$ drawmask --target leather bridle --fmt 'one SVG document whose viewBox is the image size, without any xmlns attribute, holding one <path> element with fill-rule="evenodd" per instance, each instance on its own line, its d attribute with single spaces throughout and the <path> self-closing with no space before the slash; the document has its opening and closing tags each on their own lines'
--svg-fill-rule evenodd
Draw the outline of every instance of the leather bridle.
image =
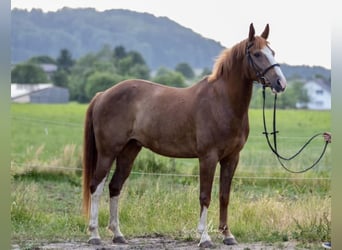
<svg viewBox="0 0 342 250">
<path fill-rule="evenodd" d="M 246 47 L 246 54 L 249 64 L 251 65 L 255 72 L 260 82 L 261 83 L 265 86 L 268 85 L 266 84 L 271 82 L 267 79 L 266 75 L 268 71 L 275 67 L 279 67 L 281 66 L 277 63 L 273 64 L 269 66 L 265 69 L 261 69 L 255 62 L 252 57 L 250 52 L 250 48 L 253 47 L 254 43 L 250 42 Z"/>
</svg>

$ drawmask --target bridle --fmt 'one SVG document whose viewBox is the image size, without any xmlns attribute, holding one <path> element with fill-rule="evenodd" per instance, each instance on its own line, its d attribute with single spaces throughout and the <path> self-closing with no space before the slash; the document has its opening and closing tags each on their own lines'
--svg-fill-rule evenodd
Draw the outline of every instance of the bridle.
<svg viewBox="0 0 342 250">
<path fill-rule="evenodd" d="M 302 170 L 296 171 L 290 169 L 286 167 L 283 161 L 289 161 L 295 158 L 310 144 L 312 140 L 318 136 L 322 135 L 322 133 L 319 133 L 312 136 L 295 154 L 290 157 L 284 157 L 278 153 L 277 140 L 277 135 L 279 132 L 276 128 L 276 111 L 277 93 L 274 94 L 273 117 L 273 132 L 268 132 L 266 122 L 265 109 L 266 97 L 265 90 L 267 86 L 267 82 L 270 83 L 266 77 L 266 73 L 271 69 L 275 67 L 280 67 L 280 65 L 276 63 L 269 66 L 265 69 L 262 70 L 254 61 L 249 50 L 254 44 L 253 43 L 249 43 L 246 48 L 246 55 L 248 59 L 249 64 L 251 65 L 255 72 L 260 82 L 263 86 L 263 92 L 262 90 L 263 100 L 263 122 L 264 130 L 263 134 L 264 134 L 268 145 L 271 150 L 276 156 L 279 162 L 284 169 L 291 173 L 303 173 L 311 169 L 316 166 L 323 156 L 325 154 L 328 142 L 326 141 L 324 146 L 320 155 L 314 163 L 310 166 Z M 273 146 L 272 144 L 269 135 L 273 135 Z"/>
<path fill-rule="evenodd" d="M 275 67 L 279 67 L 281 66 L 277 63 L 273 64 L 269 66 L 265 69 L 260 69 L 260 68 L 255 62 L 252 57 L 250 52 L 250 48 L 254 46 L 254 44 L 255 43 L 251 42 L 246 46 L 246 55 L 249 63 L 255 71 L 256 75 L 261 83 L 265 86 L 269 81 L 267 81 L 267 77 L 265 76 L 269 70 L 270 70 Z"/>
</svg>

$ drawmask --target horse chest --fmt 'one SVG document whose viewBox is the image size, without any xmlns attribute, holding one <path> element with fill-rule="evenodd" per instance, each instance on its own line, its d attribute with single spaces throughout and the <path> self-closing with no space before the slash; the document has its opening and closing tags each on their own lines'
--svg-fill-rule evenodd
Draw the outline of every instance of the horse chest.
<svg viewBox="0 0 342 250">
<path fill-rule="evenodd" d="M 203 152 L 213 150 L 219 152 L 219 155 L 228 155 L 232 153 L 239 152 L 243 147 L 247 139 L 249 131 L 248 119 L 244 119 L 239 121 L 230 120 L 225 123 L 224 121 L 213 123 L 211 124 L 207 123 L 198 130 L 197 135 L 197 146 L 199 152 Z"/>
</svg>

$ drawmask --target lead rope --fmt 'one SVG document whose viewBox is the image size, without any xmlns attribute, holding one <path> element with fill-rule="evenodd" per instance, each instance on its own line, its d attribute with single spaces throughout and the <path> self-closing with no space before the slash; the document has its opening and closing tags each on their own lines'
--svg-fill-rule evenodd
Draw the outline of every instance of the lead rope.
<svg viewBox="0 0 342 250">
<path fill-rule="evenodd" d="M 279 133 L 280 132 L 276 130 L 276 109 L 277 95 L 276 93 L 274 98 L 273 113 L 273 132 L 269 133 L 267 130 L 266 120 L 265 115 L 265 103 L 266 97 L 265 90 L 265 86 L 263 86 L 263 93 L 262 91 L 263 99 L 263 120 L 264 130 L 263 134 L 265 135 L 267 142 L 268 145 L 273 153 L 276 155 L 279 162 L 284 169 L 291 173 L 303 173 L 311 169 L 316 166 L 323 156 L 325 154 L 328 143 L 327 141 L 326 141 L 321 154 L 315 162 L 310 166 L 303 170 L 297 171 L 292 170 L 286 167 L 282 160 L 287 161 L 289 161 L 295 158 L 310 144 L 313 139 L 321 135 L 322 135 L 322 133 L 318 133 L 314 135 L 299 149 L 297 153 L 290 157 L 285 157 L 281 156 L 278 152 L 277 145 L 277 133 Z M 269 134 L 273 135 L 273 146 L 270 141 Z"/>
</svg>

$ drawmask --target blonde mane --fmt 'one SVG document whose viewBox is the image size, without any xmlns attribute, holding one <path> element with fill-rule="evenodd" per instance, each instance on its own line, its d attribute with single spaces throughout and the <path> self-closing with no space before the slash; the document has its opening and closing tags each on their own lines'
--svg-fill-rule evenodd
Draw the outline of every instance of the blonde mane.
<svg viewBox="0 0 342 250">
<path fill-rule="evenodd" d="M 246 48 L 248 41 L 248 39 L 246 39 L 237 44 L 231 48 L 230 48 L 223 50 L 216 60 L 211 75 L 210 74 L 207 81 L 212 82 L 222 77 L 227 80 L 229 76 L 229 73 L 237 62 L 242 61 L 245 56 L 246 52 Z M 254 48 L 260 49 L 267 45 L 268 44 L 266 40 L 258 36 L 254 38 L 253 45 Z"/>
</svg>

